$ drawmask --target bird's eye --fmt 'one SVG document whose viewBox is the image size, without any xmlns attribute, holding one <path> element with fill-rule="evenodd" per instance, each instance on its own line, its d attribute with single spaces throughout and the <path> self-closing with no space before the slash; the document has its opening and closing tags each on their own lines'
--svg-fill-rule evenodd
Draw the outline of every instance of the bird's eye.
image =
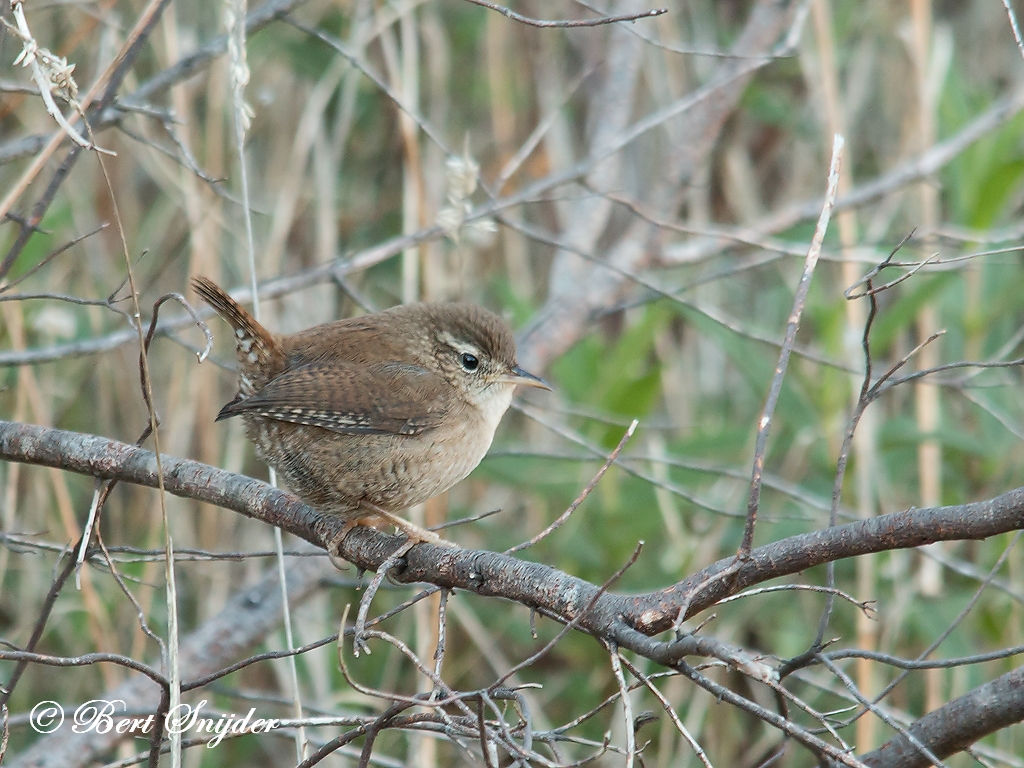
<svg viewBox="0 0 1024 768">
<path fill-rule="evenodd" d="M 461 364 L 464 369 L 471 372 L 476 370 L 479 366 L 479 359 L 474 355 L 467 352 L 461 353 L 460 360 Z"/>
</svg>

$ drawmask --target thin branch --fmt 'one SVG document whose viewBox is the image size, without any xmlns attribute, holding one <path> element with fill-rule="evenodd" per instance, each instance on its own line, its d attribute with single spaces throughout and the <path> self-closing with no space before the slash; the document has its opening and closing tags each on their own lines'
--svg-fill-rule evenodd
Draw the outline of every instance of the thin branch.
<svg viewBox="0 0 1024 768">
<path fill-rule="evenodd" d="M 69 241 L 50 253 L 17 278 L 11 281 L 0 283 L 0 294 L 10 290 L 37 272 L 52 261 L 55 258 L 79 243 L 105 229 L 109 225 L 103 222 L 92 230 Z"/>
<path fill-rule="evenodd" d="M 1011 27 L 1018 49 L 1024 58 L 1024 42 L 1018 22 L 1011 4 L 1009 0 L 1003 0 L 1003 4 L 1006 10 Z"/>
<path fill-rule="evenodd" d="M 644 685 L 659 702 L 673 724 L 692 749 L 697 757 L 705 768 L 713 768 L 709 758 L 697 740 L 690 733 L 669 701 L 655 685 L 649 676 L 644 674 L 624 657 L 620 655 L 621 662 L 639 682 Z"/>
<path fill-rule="evenodd" d="M 905 739 L 907 744 L 924 760 L 926 765 L 938 768 L 948 768 L 948 766 L 913 734 L 902 726 L 874 703 L 861 694 L 855 683 L 847 675 L 828 659 L 822 658 L 822 662 L 843 684 L 846 688 L 865 709 L 871 712 L 887 725 L 896 730 L 900 738 Z"/>
<path fill-rule="evenodd" d="M 70 657 L 63 657 L 16 650 L 10 651 L 0 650 L 0 660 L 23 662 L 47 666 L 65 668 L 87 666 L 100 662 L 107 663 L 112 663 L 140 673 L 161 685 L 165 685 L 168 680 L 156 670 L 129 657 L 120 654 L 99 652 Z"/>
<path fill-rule="evenodd" d="M 983 736 L 1019 722 L 1024 711 L 1024 667 L 1020 667 L 951 701 L 921 718 L 909 728 L 909 736 L 898 735 L 878 749 L 863 756 L 862 762 L 871 768 L 926 768 L 931 764 L 912 742 L 917 741 L 941 759 L 964 750 Z"/>
<path fill-rule="evenodd" d="M 686 677 L 718 698 L 754 715 L 766 723 L 771 725 L 798 741 L 817 755 L 827 757 L 837 763 L 854 768 L 866 768 L 864 763 L 819 738 L 785 717 L 763 707 L 704 676 L 688 665 L 682 663 L 677 667 Z"/>
<path fill-rule="evenodd" d="M 593 478 L 563 513 L 547 527 L 529 540 L 506 550 L 503 554 L 510 555 L 528 548 L 542 540 L 566 522 L 570 515 L 577 509 L 596 487 L 600 480 L 615 461 L 620 453 L 634 433 L 639 422 L 634 419 L 623 436 Z"/>
<path fill-rule="evenodd" d="M 624 727 L 626 740 L 626 768 L 633 768 L 636 755 L 635 728 L 632 705 L 622 669 L 621 659 L 618 648 L 614 643 L 608 643 L 607 647 L 614 676 L 619 688 L 625 723 Z"/>
<path fill-rule="evenodd" d="M 354 655 L 357 659 L 362 649 L 369 655 L 370 650 L 364 639 L 366 632 L 366 620 L 370 605 L 388 571 L 399 563 L 402 557 L 417 543 L 411 539 L 392 553 L 377 569 L 373 578 L 367 587 L 360 602 L 353 635 Z"/>
<path fill-rule="evenodd" d="M 1024 487 L 986 501 L 928 509 L 912 509 L 793 536 L 752 550 L 748 558 L 738 565 L 735 557 L 726 558 L 666 588 L 644 594 L 624 596 L 601 592 L 599 587 L 542 564 L 527 562 L 496 553 L 419 544 L 406 553 L 404 568 L 392 572 L 392 579 L 403 583 L 426 582 L 442 588 L 468 590 L 483 596 L 503 597 L 558 617 L 593 636 L 614 640 L 619 646 L 662 663 L 670 662 L 679 650 L 691 648 L 654 640 L 650 636 L 671 628 L 684 601 L 689 605 L 688 616 L 758 583 L 833 561 L 874 552 L 917 547 L 937 541 L 979 539 L 1024 528 Z M 337 539 L 345 522 L 306 506 L 291 495 L 260 482 L 188 460 L 163 455 L 166 490 L 172 494 L 215 504 L 272 524 L 324 548 Z M 157 483 L 155 459 L 151 452 L 104 438 L 36 426 L 0 421 L 0 459 L 38 464 L 153 487 Z M 361 526 L 353 530 L 341 543 L 338 554 L 364 570 L 374 571 L 407 540 Z M 728 580 L 708 581 L 728 568 L 736 568 Z"/>
<path fill-rule="evenodd" d="M 470 3 L 495 11 L 512 20 L 530 26 L 540 28 L 569 28 L 592 27 L 623 22 L 634 22 L 641 19 L 657 17 L 668 12 L 667 8 L 652 9 L 632 14 L 605 16 L 595 19 L 569 20 L 543 20 L 527 17 L 515 12 L 508 8 L 485 0 L 465 0 Z"/>
<path fill-rule="evenodd" d="M 79 113 L 88 128 L 85 110 L 92 108 L 92 114 L 100 112 L 113 101 L 117 91 L 148 38 L 169 0 L 151 0 L 144 9 L 128 34 L 119 52 L 81 100 Z M 11 209 L 65 138 L 66 133 L 62 130 L 54 134 L 48 143 L 8 192 L 0 204 L 0 218 Z M 43 194 L 33 207 L 29 222 L 33 227 L 40 222 L 57 192 L 79 156 L 83 147 L 79 144 L 73 144 Z M 29 228 L 23 228 L 0 264 L 0 280 L 8 273 L 17 257 L 21 253 L 33 230 Z"/>
<path fill-rule="evenodd" d="M 889 654 L 858 649 L 845 649 L 821 654 L 822 657 L 833 661 L 849 658 L 865 658 L 904 670 L 935 669 L 953 668 L 998 660 L 1024 654 L 1024 644 L 1011 647 L 988 653 L 969 656 L 933 660 L 921 659 L 904 659 L 895 657 Z"/>
<path fill-rule="evenodd" d="M 826 195 L 794 299 L 793 305 L 781 351 L 761 418 L 758 425 L 744 533 L 738 556 L 742 558 L 747 556 L 752 549 L 759 504 L 768 437 L 775 408 L 779 398 L 810 286 L 811 279 L 816 266 L 837 194 L 844 139 L 837 133 L 834 138 Z"/>
</svg>

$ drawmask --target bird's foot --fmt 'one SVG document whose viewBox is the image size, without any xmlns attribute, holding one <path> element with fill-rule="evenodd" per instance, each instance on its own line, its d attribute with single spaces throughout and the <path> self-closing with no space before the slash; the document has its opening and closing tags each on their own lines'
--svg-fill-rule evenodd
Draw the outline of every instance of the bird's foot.
<svg viewBox="0 0 1024 768">
<path fill-rule="evenodd" d="M 424 543 L 447 547 L 458 547 L 455 543 L 443 539 L 436 533 L 415 524 L 401 517 L 380 509 L 375 508 L 374 513 L 377 517 L 381 518 L 397 528 L 413 543 Z"/>
<path fill-rule="evenodd" d="M 367 586 L 360 602 L 354 629 L 353 645 L 354 653 L 357 657 L 363 651 L 371 653 L 367 643 L 366 625 L 370 604 L 389 570 L 399 564 L 402 558 L 417 544 L 424 543 L 446 547 L 457 547 L 455 543 L 444 540 L 436 533 L 377 507 L 372 507 L 368 514 L 347 521 L 342 530 L 331 542 L 328 551 L 332 564 L 339 568 L 346 567 L 341 563 L 340 548 L 343 541 L 356 526 L 384 522 L 395 526 L 407 537 L 406 541 L 381 564 L 374 577 Z"/>
<path fill-rule="evenodd" d="M 338 570 L 347 570 L 349 564 L 340 554 L 342 542 L 355 527 L 364 524 L 363 519 L 358 518 L 347 521 L 342 528 L 341 532 L 330 541 L 327 548 L 327 553 L 330 561 Z"/>
</svg>

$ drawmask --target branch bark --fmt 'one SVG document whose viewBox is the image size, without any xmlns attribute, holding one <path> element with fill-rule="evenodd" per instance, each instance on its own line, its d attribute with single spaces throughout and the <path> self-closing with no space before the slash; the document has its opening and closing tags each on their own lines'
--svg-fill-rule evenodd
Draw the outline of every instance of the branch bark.
<svg viewBox="0 0 1024 768">
<path fill-rule="evenodd" d="M 511 600 L 566 621 L 576 620 L 579 629 L 667 665 L 696 650 L 690 641 L 659 642 L 651 637 L 670 628 L 684 605 L 687 618 L 748 587 L 829 562 L 875 552 L 917 547 L 938 541 L 980 539 L 1024 528 L 1024 487 L 985 501 L 928 509 L 913 509 L 790 537 L 754 549 L 746 560 L 726 558 L 664 589 L 638 595 L 601 594 L 585 616 L 578 616 L 597 595 L 600 587 L 548 566 L 491 552 L 419 544 L 410 551 L 393 577 L 403 583 L 423 582 Z M 316 511 L 289 494 L 264 483 L 194 461 L 164 455 L 165 488 L 172 494 L 221 506 L 278 527 L 324 549 L 343 531 L 341 519 Z M 0 459 L 58 468 L 86 475 L 156 487 L 156 456 L 150 451 L 103 437 L 0 420 Z M 338 554 L 361 569 L 374 572 L 405 540 L 367 527 L 357 527 L 342 543 Z M 715 578 L 728 568 L 733 571 L 729 578 Z"/>
<path fill-rule="evenodd" d="M 419 544 L 410 550 L 391 578 L 402 583 L 422 582 L 515 601 L 563 622 L 571 622 L 582 631 L 667 666 L 677 667 L 687 655 L 712 656 L 743 664 L 738 652 L 713 638 L 688 636 L 663 642 L 652 637 L 670 628 L 683 608 L 689 617 L 752 585 L 828 562 L 873 552 L 909 548 L 944 540 L 979 539 L 1024 528 L 1024 488 L 1018 488 L 987 501 L 929 509 L 914 509 L 791 537 L 754 549 L 746 559 L 726 558 L 660 591 L 634 595 L 616 595 L 549 566 L 515 559 L 498 553 Z M 174 495 L 212 503 L 277 526 L 323 549 L 340 534 L 344 524 L 337 518 L 317 512 L 289 494 L 261 482 L 186 459 L 162 456 L 165 489 Z M 157 485 L 156 458 L 152 452 L 103 437 L 0 420 L 0 459 L 44 466 L 152 487 Z M 962 749 L 984 735 L 1021 719 L 1024 714 L 1024 673 L 1018 671 L 985 685 L 917 722 L 912 732 L 921 741 L 946 755 Z M 362 569 L 374 572 L 405 540 L 360 526 L 343 540 L 338 554 Z M 897 738 L 870 756 L 872 766 L 917 766 L 914 749 Z M 190 661 L 190 677 L 200 676 L 204 668 L 222 666 L 228 655 L 218 653 L 214 659 Z M 18 765 L 48 765 L 45 749 L 27 753 Z M 118 698 L 142 695 L 134 688 L 118 693 Z M 312 589 L 308 579 L 298 582 L 300 590 Z M 277 614 L 271 611 L 265 620 L 272 625 Z M 148 686 L 137 680 L 125 686 Z M 729 568 L 729 578 L 716 578 Z M 204 634 L 203 644 L 214 642 Z"/>
<path fill-rule="evenodd" d="M 909 730 L 911 735 L 941 759 L 964 750 L 984 736 L 1024 719 L 1024 667 L 1020 667 L 959 697 L 919 719 Z M 861 761 L 872 768 L 926 768 L 932 764 L 910 742 L 906 736 L 901 735 L 894 738 L 878 749 L 864 756 Z"/>
</svg>

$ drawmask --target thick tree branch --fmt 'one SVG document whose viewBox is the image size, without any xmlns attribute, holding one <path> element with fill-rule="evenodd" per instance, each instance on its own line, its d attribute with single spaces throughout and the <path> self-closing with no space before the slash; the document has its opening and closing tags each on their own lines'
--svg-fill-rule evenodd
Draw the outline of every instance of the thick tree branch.
<svg viewBox="0 0 1024 768">
<path fill-rule="evenodd" d="M 911 735 L 941 759 L 964 750 L 984 736 L 1018 722 L 1024 719 L 1024 667 L 1020 667 L 959 697 L 919 719 L 909 730 Z M 898 735 L 878 749 L 864 756 L 861 761 L 873 768 L 925 768 L 932 764 L 902 735 Z"/>
<path fill-rule="evenodd" d="M 756 659 L 713 638 L 688 636 L 664 642 L 651 637 L 671 627 L 683 609 L 690 616 L 749 586 L 828 562 L 873 552 L 914 547 L 942 540 L 979 539 L 1024 527 L 1024 487 L 987 501 L 932 509 L 914 509 L 791 537 L 754 549 L 746 559 L 727 558 L 661 591 L 629 596 L 604 593 L 597 586 L 550 567 L 494 553 L 420 544 L 414 547 L 391 576 L 398 582 L 422 582 L 515 601 L 659 663 L 677 667 L 686 655 L 700 655 L 727 659 L 755 677 L 769 670 Z M 165 488 L 172 494 L 219 505 L 283 529 L 323 548 L 340 533 L 344 524 L 337 518 L 317 512 L 290 495 L 261 482 L 189 460 L 162 455 Z M 154 453 L 107 438 L 0 420 L 0 459 L 59 468 L 87 475 L 155 487 L 157 481 Z M 914 726 L 913 735 L 943 755 L 958 751 L 984 735 L 1021 719 L 1024 681 L 1019 670 L 986 685 L 927 716 Z M 375 571 L 404 540 L 369 528 L 356 528 L 341 544 L 340 555 L 364 570 Z M 912 748 L 897 739 L 868 757 L 872 766 L 918 766 Z M 26 765 L 49 765 L 38 755 Z"/>
<path fill-rule="evenodd" d="M 829 562 L 874 552 L 917 547 L 937 541 L 980 539 L 1024 528 L 1024 487 L 987 501 L 930 509 L 913 509 L 788 538 L 754 549 L 746 559 L 727 558 L 660 591 L 630 596 L 603 593 L 576 625 L 582 630 L 666 665 L 692 653 L 718 655 L 707 638 L 660 642 L 650 637 L 670 628 L 684 605 L 689 617 L 750 586 Z M 421 582 L 512 600 L 568 622 L 596 597 L 599 587 L 553 568 L 495 553 L 419 544 L 410 551 L 394 578 L 404 583 Z M 256 480 L 185 459 L 163 456 L 166 490 L 175 495 L 211 503 L 269 523 L 324 548 L 342 532 L 343 522 L 338 518 L 318 512 L 287 493 Z M 156 464 L 153 452 L 106 438 L 0 420 L 0 459 L 54 467 L 87 475 L 156 487 Z M 360 526 L 341 544 L 340 555 L 366 571 L 375 571 L 405 539 Z M 729 578 L 715 578 L 728 568 Z"/>
</svg>

